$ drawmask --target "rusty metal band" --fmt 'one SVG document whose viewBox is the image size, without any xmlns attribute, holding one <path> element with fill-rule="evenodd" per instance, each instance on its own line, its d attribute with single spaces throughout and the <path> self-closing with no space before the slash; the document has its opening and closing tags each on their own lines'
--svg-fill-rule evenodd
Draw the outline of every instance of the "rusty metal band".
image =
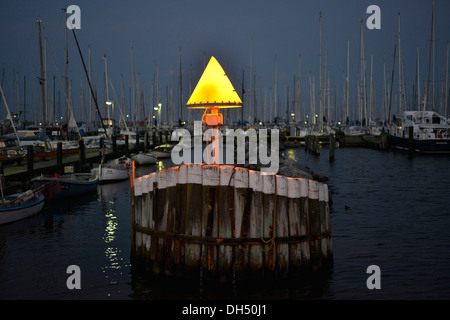
<svg viewBox="0 0 450 320">
<path fill-rule="evenodd" d="M 210 245 L 228 245 L 232 246 L 251 245 L 263 245 L 272 239 L 270 238 L 219 238 L 181 234 L 156 230 L 136 224 L 134 224 L 134 230 L 154 237 L 174 240 L 178 240 L 190 243 Z M 307 241 L 321 240 L 322 238 L 331 238 L 331 231 L 332 230 L 313 234 L 283 237 L 274 237 L 274 242 L 284 244 L 297 243 Z"/>
</svg>

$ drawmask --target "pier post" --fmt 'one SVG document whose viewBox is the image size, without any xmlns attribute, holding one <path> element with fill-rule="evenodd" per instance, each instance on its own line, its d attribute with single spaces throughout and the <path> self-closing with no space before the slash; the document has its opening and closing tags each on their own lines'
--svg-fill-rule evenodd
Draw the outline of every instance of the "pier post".
<svg viewBox="0 0 450 320">
<path fill-rule="evenodd" d="M 117 157 L 117 136 L 114 135 L 110 138 L 112 138 L 112 143 L 113 153 L 114 157 Z"/>
<path fill-rule="evenodd" d="M 333 133 L 332 132 L 329 136 L 329 160 L 330 162 L 334 161 L 335 153 L 335 137 Z"/>
<path fill-rule="evenodd" d="M 129 153 L 129 135 L 125 135 L 125 153 L 128 157 Z"/>
<path fill-rule="evenodd" d="M 152 132 L 152 147 L 155 147 L 156 145 L 156 132 L 154 129 Z"/>
<path fill-rule="evenodd" d="M 140 148 L 139 133 L 140 132 L 136 132 L 136 144 L 135 142 L 136 153 L 139 153 Z"/>
<path fill-rule="evenodd" d="M 408 132 L 409 150 L 409 157 L 412 157 L 414 153 L 414 130 L 413 126 L 409 126 L 411 127 L 408 127 Z"/>
<path fill-rule="evenodd" d="M 79 141 L 79 163 L 80 169 L 84 168 L 86 165 L 86 155 L 84 141 L 85 140 L 81 139 Z"/>
<path fill-rule="evenodd" d="M 57 145 L 57 163 L 58 171 L 62 172 L 63 157 L 62 146 L 62 142 L 58 142 Z"/>
<path fill-rule="evenodd" d="M 147 130 L 144 134 L 144 150 L 145 154 L 147 152 L 148 144 L 148 132 Z"/>
<path fill-rule="evenodd" d="M 320 155 L 320 142 L 319 137 L 320 136 L 317 135 L 313 136 L 313 153 L 318 156 Z"/>
<path fill-rule="evenodd" d="M 34 162 L 33 146 L 31 145 L 27 145 L 27 169 L 28 173 L 32 173 L 34 169 L 34 165 L 33 160 Z"/>
<path fill-rule="evenodd" d="M 101 159 L 104 155 L 102 150 L 104 146 L 104 139 L 102 136 L 100 139 L 99 148 L 99 152 Z"/>
</svg>

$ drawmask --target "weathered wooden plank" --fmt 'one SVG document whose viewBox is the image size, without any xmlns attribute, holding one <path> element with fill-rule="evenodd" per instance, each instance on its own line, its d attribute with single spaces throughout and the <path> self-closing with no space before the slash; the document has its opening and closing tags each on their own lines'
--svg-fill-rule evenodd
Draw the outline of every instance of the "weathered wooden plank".
<svg viewBox="0 0 450 320">
<path fill-rule="evenodd" d="M 154 223 L 155 221 L 154 229 L 157 230 L 165 231 L 167 227 L 168 211 L 169 202 L 165 200 L 167 199 L 167 170 L 162 170 L 157 172 L 156 173 L 156 184 L 157 182 L 156 197 L 157 205 L 154 211 Z M 155 237 L 155 257 L 153 265 L 153 272 L 158 274 L 164 271 L 164 268 L 166 256 L 166 243 L 165 239 Z"/>
<path fill-rule="evenodd" d="M 288 188 L 287 177 L 278 175 L 276 177 L 276 214 L 275 221 L 276 237 L 287 237 L 289 234 L 289 223 L 287 206 Z M 285 279 L 288 275 L 289 267 L 289 244 L 276 244 L 276 263 L 280 277 Z"/>
<path fill-rule="evenodd" d="M 218 223 L 218 229 L 217 233 L 219 238 L 232 238 L 233 234 L 234 220 L 233 204 L 234 200 L 233 198 L 234 194 L 233 189 L 231 186 L 231 181 L 234 167 L 225 165 L 220 167 L 220 177 L 219 200 Z M 233 247 L 228 245 L 218 245 L 217 268 L 217 273 L 220 280 L 225 281 L 230 278 L 233 262 Z"/>
<path fill-rule="evenodd" d="M 263 174 L 263 236 L 266 240 L 266 244 L 264 246 L 264 264 L 265 268 L 269 271 L 273 271 L 275 267 L 275 246 L 274 239 L 275 233 L 274 226 L 274 222 L 276 206 L 276 176 L 273 174 Z"/>
<path fill-rule="evenodd" d="M 316 234 L 320 233 L 321 229 L 320 218 L 319 195 L 318 182 L 313 180 L 309 180 L 308 207 L 308 213 L 310 234 Z M 310 239 L 310 259 L 312 271 L 316 271 L 320 269 L 322 260 L 321 257 L 321 248 L 319 239 Z"/>
<path fill-rule="evenodd" d="M 243 168 L 237 167 L 235 170 L 232 181 L 232 185 L 234 189 L 234 225 L 233 238 L 240 238 L 241 236 L 242 226 L 246 203 L 247 191 L 249 184 L 249 175 L 248 170 Z M 245 254 L 239 246 L 234 249 L 234 261 L 233 268 L 238 269 L 244 263 L 245 265 Z"/>
<path fill-rule="evenodd" d="M 218 190 L 220 181 L 219 166 L 217 165 L 204 165 L 202 168 L 202 191 L 203 195 L 202 208 L 202 234 L 207 237 L 217 237 L 218 194 Z M 210 276 L 216 268 L 216 257 L 217 253 L 214 246 L 210 245 L 203 245 L 202 250 L 202 257 L 203 269 L 205 276 Z"/>
<path fill-rule="evenodd" d="M 309 202 L 308 198 L 309 192 L 309 180 L 301 179 L 300 182 L 300 235 L 305 236 L 310 234 L 309 221 Z M 302 258 L 302 270 L 310 270 L 310 245 L 309 241 L 304 241 L 300 243 Z"/>
<path fill-rule="evenodd" d="M 200 164 L 189 164 L 187 167 L 186 202 L 186 225 L 185 229 L 187 235 L 202 236 L 202 209 L 202 165 Z M 185 243 L 184 267 L 187 274 L 195 275 L 199 273 L 201 260 L 201 245 L 193 243 Z"/>
<path fill-rule="evenodd" d="M 178 167 L 174 167 L 166 170 L 166 197 L 165 201 L 167 202 L 166 223 L 166 232 L 175 232 L 176 209 L 177 205 L 177 200 Z M 166 239 L 165 245 L 166 249 L 165 256 L 165 266 L 164 270 L 166 275 L 173 275 L 175 272 L 175 239 Z"/>
<path fill-rule="evenodd" d="M 288 178 L 288 206 L 289 232 L 289 236 L 300 236 L 301 221 L 300 216 L 301 205 L 300 201 L 301 195 L 301 183 L 302 179 L 294 178 Z M 300 273 L 302 261 L 302 255 L 300 242 L 289 244 L 289 272 L 290 274 L 298 276 Z"/>
<path fill-rule="evenodd" d="M 260 172 L 251 170 L 249 173 L 249 186 L 253 191 L 252 201 L 250 215 L 249 238 L 262 238 L 263 236 L 263 196 L 262 190 L 263 186 L 263 179 Z M 249 255 L 249 273 L 254 277 L 260 278 L 264 272 L 264 260 L 263 247 L 260 245 L 254 245 L 248 247 Z"/>
</svg>

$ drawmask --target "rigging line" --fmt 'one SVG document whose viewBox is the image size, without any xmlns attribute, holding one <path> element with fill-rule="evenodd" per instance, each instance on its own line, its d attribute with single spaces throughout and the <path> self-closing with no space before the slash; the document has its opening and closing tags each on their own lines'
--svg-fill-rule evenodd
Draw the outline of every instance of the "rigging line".
<svg viewBox="0 0 450 320">
<path fill-rule="evenodd" d="M 75 27 L 74 29 L 72 25 L 72 31 L 76 44 L 82 63 L 89 86 L 96 108 L 103 129 L 105 134 L 106 138 L 108 138 L 108 133 L 104 122 L 99 109 L 97 99 L 94 93 L 89 76 L 84 60 L 78 41 L 75 31 Z M 69 18 L 69 21 L 71 24 L 70 20 Z"/>
<path fill-rule="evenodd" d="M 58 76 L 58 78 L 61 88 L 63 88 L 63 85 L 60 73 L 58 68 L 49 42 L 47 40 L 47 44 L 49 48 L 50 54 L 51 57 Z M 71 102 L 68 98 L 66 94 L 65 89 L 64 92 L 65 100 L 68 106 L 71 113 L 71 115 L 74 119 L 74 114 L 72 106 L 73 106 Z M 46 39 L 48 40 L 44 25 L 42 24 L 43 33 L 44 33 Z M 76 126 L 77 131 L 80 138 L 81 140 L 81 134 L 79 130 L 78 126 Z M 67 123 L 69 123 L 69 119 L 67 119 Z"/>
<path fill-rule="evenodd" d="M 125 126 L 127 132 L 129 132 L 129 129 L 126 123 L 126 121 L 122 111 L 122 106 L 118 99 L 116 95 L 116 92 L 113 85 L 111 80 L 109 76 L 108 75 L 108 79 L 110 84 L 113 91 L 114 98 L 115 98 L 118 104 L 119 109 L 121 117 L 121 118 L 124 122 Z M 120 125 L 120 120 L 119 123 Z"/>
</svg>

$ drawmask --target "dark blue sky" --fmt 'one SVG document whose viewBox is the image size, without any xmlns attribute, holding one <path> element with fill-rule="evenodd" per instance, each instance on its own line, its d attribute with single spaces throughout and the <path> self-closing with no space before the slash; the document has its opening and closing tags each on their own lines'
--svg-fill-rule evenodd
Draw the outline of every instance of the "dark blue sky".
<svg viewBox="0 0 450 320">
<path fill-rule="evenodd" d="M 39 58 L 37 18 L 41 18 L 49 46 L 47 61 L 49 78 L 56 74 L 55 63 L 59 72 L 64 75 L 64 21 L 62 8 L 75 3 L 81 10 L 81 30 L 76 31 L 86 61 L 90 44 L 93 69 L 93 81 L 101 96 L 103 89 L 104 53 L 107 57 L 109 74 L 117 91 L 120 91 L 120 75 L 123 74 L 127 96 L 131 81 L 131 48 L 134 48 L 135 71 L 149 96 L 155 68 L 158 64 L 160 88 L 164 91 L 174 78 L 174 97 L 177 101 L 179 57 L 179 46 L 182 53 L 184 105 L 189 97 L 189 73 L 194 87 L 202 73 L 204 60 L 208 61 L 211 55 L 215 56 L 227 72 L 235 88 L 240 92 L 242 73 L 244 69 L 248 88 L 250 62 L 250 42 L 252 38 L 253 72 L 259 87 L 273 90 L 276 54 L 278 65 L 278 95 L 284 100 L 286 84 L 292 96 L 293 78 L 298 72 L 298 55 L 302 57 L 301 74 L 303 99 L 309 100 L 309 71 L 314 76 L 318 93 L 319 51 L 319 12 L 322 11 L 323 50 L 328 41 L 328 63 L 332 87 L 337 86 L 337 101 L 340 102 L 343 74 L 346 70 L 347 40 L 350 40 L 350 70 L 351 90 L 355 91 L 360 62 L 360 19 L 364 20 L 364 33 L 366 60 L 370 62 L 370 52 L 374 54 L 374 78 L 377 94 L 381 94 L 384 58 L 389 76 L 392 69 L 392 59 L 397 31 L 397 14 L 401 13 L 401 40 L 407 86 L 410 94 L 416 77 L 416 47 L 420 46 L 420 69 L 422 81 L 427 78 L 432 1 L 369 0 L 322 1 L 279 0 L 275 1 L 255 0 L 201 1 L 197 0 L 129 1 L 1 1 L 0 5 L 0 67 L 4 72 L 4 87 L 10 109 L 14 109 L 13 85 L 15 71 L 19 79 L 20 103 L 23 103 L 23 76 L 27 77 L 27 94 L 28 113 L 33 107 L 33 79 L 39 74 Z M 450 39 L 450 1 L 436 0 L 436 80 L 440 79 L 445 61 L 446 42 Z M 75 108 L 79 106 L 81 81 L 85 81 L 82 65 L 71 33 L 69 33 L 69 58 Z M 381 8 L 381 30 L 368 30 L 365 26 L 367 18 L 366 9 L 373 3 Z M 0 115 L 5 115 L 3 103 Z M 57 78 L 56 91 L 60 88 Z"/>
</svg>

